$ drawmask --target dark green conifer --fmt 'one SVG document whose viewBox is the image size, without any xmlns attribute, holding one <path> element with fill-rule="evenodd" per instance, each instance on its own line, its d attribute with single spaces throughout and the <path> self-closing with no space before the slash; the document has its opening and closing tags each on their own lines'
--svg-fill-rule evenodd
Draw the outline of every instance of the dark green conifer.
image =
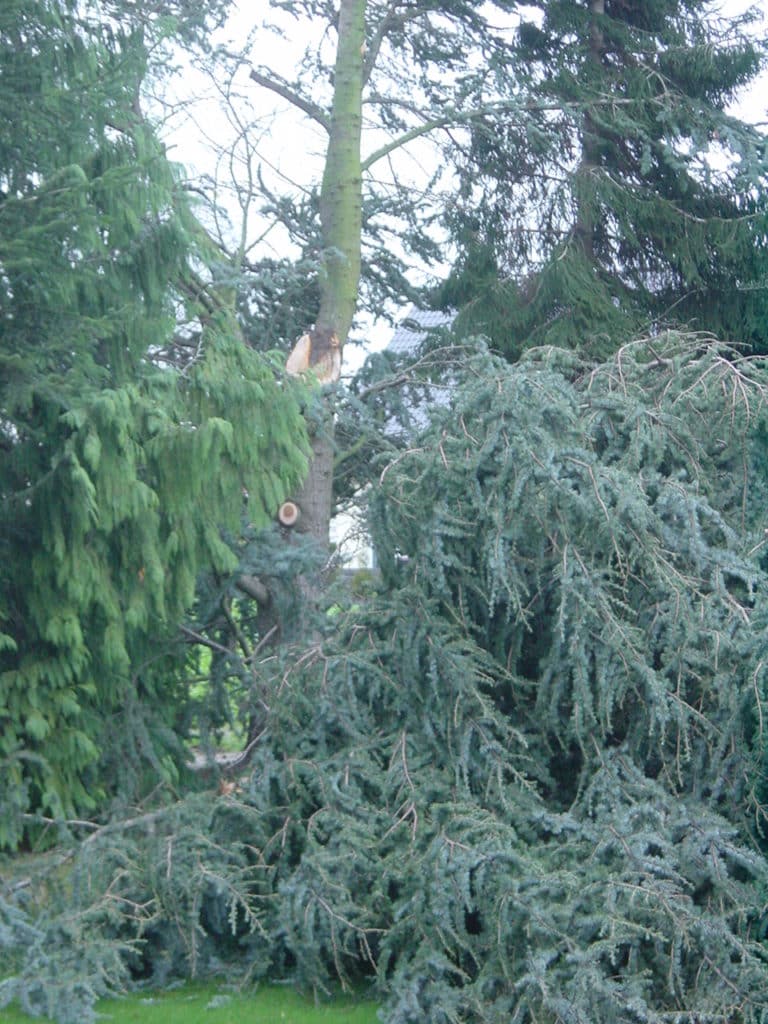
<svg viewBox="0 0 768 1024">
<path fill-rule="evenodd" d="M 430 1021 L 645 1022 L 765 1019 L 768 970 L 759 938 L 768 865 L 755 840 L 763 812 L 753 791 L 764 742 L 764 637 L 768 593 L 763 551 L 764 482 L 754 470 L 765 381 L 764 370 L 693 338 L 662 337 L 623 348 L 614 360 L 590 370 L 562 351 L 539 351 L 510 369 L 484 355 L 469 357 L 452 401 L 436 409 L 434 425 L 384 470 L 371 515 L 383 579 L 380 596 L 350 616 L 349 628 L 298 678 L 287 677 L 269 740 L 259 752 L 243 803 L 260 811 L 253 835 L 272 817 L 272 858 L 280 899 L 262 922 L 304 982 L 378 972 L 390 1024 Z"/>
<path fill-rule="evenodd" d="M 0 934 L 15 953 L 15 973 L 0 991 L 40 1001 L 58 962 L 68 987 L 58 1019 L 80 1020 L 87 984 L 99 985 L 99 963 L 114 977 L 116 955 L 140 978 L 221 970 L 222 959 L 254 979 L 284 977 L 317 991 L 375 980 L 388 1024 L 616 1022 L 622 1024 L 762 1023 L 768 1012 L 768 967 L 763 940 L 768 863 L 757 842 L 765 813 L 754 793 L 765 731 L 765 637 L 768 584 L 764 553 L 765 480 L 753 470 L 763 451 L 765 369 L 693 338 L 665 337 L 623 348 L 613 360 L 591 369 L 565 351 L 539 350 L 511 366 L 478 350 L 464 359 L 465 376 L 419 441 L 385 468 L 372 515 L 383 578 L 377 592 L 334 620 L 338 628 L 292 663 L 271 659 L 270 712 L 250 770 L 228 795 L 197 794 L 171 808 L 108 826 L 82 844 L 66 885 L 37 921 L 0 902 Z M 104 948 L 85 972 L 72 969 L 73 922 L 87 917 Z"/>
<path fill-rule="evenodd" d="M 488 117 L 473 126 L 461 199 L 450 218 L 461 251 L 457 266 L 437 297 L 442 305 L 461 309 L 460 326 L 484 334 L 512 359 L 527 347 L 542 344 L 574 344 L 598 357 L 640 333 L 682 324 L 760 352 L 767 349 L 766 136 L 730 112 L 730 106 L 764 66 L 765 50 L 757 30 L 757 12 L 727 18 L 702 0 L 545 0 L 527 7 L 503 74 L 516 76 L 520 107 L 507 116 Z"/>
</svg>

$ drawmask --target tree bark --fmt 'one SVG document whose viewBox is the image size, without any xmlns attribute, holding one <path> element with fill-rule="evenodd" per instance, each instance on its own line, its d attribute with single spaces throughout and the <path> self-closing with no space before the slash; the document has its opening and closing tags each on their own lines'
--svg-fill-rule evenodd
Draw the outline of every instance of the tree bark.
<svg viewBox="0 0 768 1024">
<path fill-rule="evenodd" d="M 320 196 L 320 211 L 323 245 L 323 275 L 320 307 L 315 327 L 318 333 L 336 336 L 342 350 L 351 326 L 357 302 L 360 272 L 362 187 L 361 156 L 363 65 L 365 46 L 365 0 L 340 0 L 338 38 L 330 132 Z"/>
<path fill-rule="evenodd" d="M 345 343 L 351 327 L 357 304 L 361 262 L 362 192 L 361 145 L 363 70 L 365 46 L 365 0 L 339 0 L 338 37 L 334 77 L 334 90 L 326 155 L 320 195 L 320 211 L 322 242 L 321 300 L 314 329 L 309 334 L 308 370 L 315 370 L 321 382 L 333 382 L 339 378 Z M 306 481 L 296 500 L 301 509 L 300 531 L 310 535 L 321 545 L 328 547 L 332 499 L 334 448 L 331 411 L 327 409 L 324 422 L 313 439 L 313 455 Z"/>
<path fill-rule="evenodd" d="M 589 109 L 584 114 L 581 142 L 582 153 L 577 175 L 581 180 L 582 194 L 579 199 L 576 229 L 576 235 L 587 258 L 593 263 L 595 256 L 595 240 L 596 227 L 592 202 L 593 187 L 590 179 L 597 171 L 600 159 L 599 130 Z M 604 37 L 600 21 L 605 16 L 605 0 L 590 0 L 589 51 L 592 74 L 598 74 L 604 54 Z"/>
</svg>

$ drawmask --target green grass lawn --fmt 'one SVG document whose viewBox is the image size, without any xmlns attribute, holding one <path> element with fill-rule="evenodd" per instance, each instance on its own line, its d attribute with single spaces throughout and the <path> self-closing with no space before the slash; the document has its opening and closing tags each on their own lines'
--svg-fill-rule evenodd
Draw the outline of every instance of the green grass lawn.
<svg viewBox="0 0 768 1024">
<path fill-rule="evenodd" d="M 225 987 L 214 985 L 190 985 L 170 992 L 135 994 L 120 999 L 102 1000 L 96 1008 L 106 1024 L 219 1024 L 378 1024 L 376 1014 L 377 1006 L 372 1002 L 340 997 L 327 1004 L 317 1004 L 286 987 L 268 986 L 246 995 L 228 991 Z M 1 1024 L 29 1024 L 33 1019 L 13 1007 L 0 1012 Z"/>
</svg>

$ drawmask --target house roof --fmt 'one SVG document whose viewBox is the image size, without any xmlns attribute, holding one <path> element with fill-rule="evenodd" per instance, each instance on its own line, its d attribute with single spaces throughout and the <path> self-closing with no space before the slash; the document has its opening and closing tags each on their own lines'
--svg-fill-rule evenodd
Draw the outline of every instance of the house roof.
<svg viewBox="0 0 768 1024">
<path fill-rule="evenodd" d="M 424 310 L 412 305 L 396 328 L 387 346 L 387 350 L 397 354 L 406 354 L 413 351 L 429 332 L 437 328 L 450 326 L 455 317 L 455 312 Z"/>
</svg>

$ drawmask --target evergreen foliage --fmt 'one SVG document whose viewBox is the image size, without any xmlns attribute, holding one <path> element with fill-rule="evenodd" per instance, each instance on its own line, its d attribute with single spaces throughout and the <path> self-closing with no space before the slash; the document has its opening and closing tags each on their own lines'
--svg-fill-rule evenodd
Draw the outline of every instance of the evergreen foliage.
<svg viewBox="0 0 768 1024">
<path fill-rule="evenodd" d="M 384 998 L 387 1024 L 462 1022 L 758 1022 L 768 1014 L 763 912 L 768 865 L 757 841 L 762 812 L 754 786 L 764 745 L 764 644 L 768 576 L 763 555 L 765 368 L 697 337 L 666 336 L 624 347 L 613 360 L 589 370 L 566 351 L 540 350 L 511 366 L 476 347 L 451 398 L 416 442 L 385 467 L 370 513 L 383 573 L 378 591 L 312 650 L 273 669 L 268 720 L 248 775 L 226 796 L 203 791 L 176 806 L 105 827 L 81 844 L 57 914 L 104 905 L 117 912 L 103 927 L 108 941 L 136 949 L 126 962 L 137 978 L 229 968 L 253 978 L 287 976 L 317 990 L 373 978 Z M 21 961 L 4 991 L 21 994 L 33 984 L 32 955 L 10 934 L 41 926 L 5 902 L 3 935 Z M 62 1000 L 58 1020 L 75 1019 Z"/>
<path fill-rule="evenodd" d="M 726 18 L 704 0 L 578 0 L 544 0 L 529 5 L 507 57 L 518 78 L 516 94 L 528 100 L 508 113 L 474 121 L 461 196 L 448 219 L 460 248 L 458 264 L 435 298 L 444 307 L 462 308 L 460 327 L 487 336 L 512 359 L 527 347 L 546 344 L 567 345 L 577 335 L 585 352 L 600 358 L 639 333 L 681 324 L 760 352 L 766 351 L 766 134 L 730 113 L 730 104 L 764 67 L 765 49 L 756 27 L 757 10 Z M 509 78 L 506 66 L 494 72 Z"/>
<path fill-rule="evenodd" d="M 193 261 L 201 272 L 200 233 L 179 190 L 174 169 L 136 104 L 150 53 L 141 31 L 108 21 L 91 21 L 75 3 L 13 0 L 0 10 L 0 116 L 7 127 L 0 144 L 0 687 L 0 846 L 19 843 L 25 811 L 64 817 L 95 808 L 117 792 L 133 799 L 148 766 L 156 779 L 174 780 L 180 751 L 176 717 L 185 700 L 169 659 L 178 623 L 193 601 L 198 570 L 207 565 L 230 569 L 235 563 L 220 528 L 238 528 L 247 494 L 247 516 L 264 525 L 305 467 L 299 396 L 278 382 L 275 364 L 244 346 L 231 311 L 181 306 Z M 194 357 L 176 369 L 163 359 L 180 317 L 206 313 Z"/>
<path fill-rule="evenodd" d="M 63 845 L 42 876 L 0 888 L 1 1007 L 13 999 L 64 1024 L 93 1019 L 95 998 L 120 987 L 223 972 L 247 980 L 290 978 L 318 992 L 370 982 L 384 999 L 387 1024 L 761 1022 L 768 1019 L 763 791 L 766 603 L 765 368 L 702 336 L 665 335 L 659 328 L 696 298 L 701 321 L 761 348 L 762 276 L 761 138 L 722 116 L 723 102 L 760 64 L 756 46 L 712 40 L 699 3 L 548 3 L 541 24 L 522 26 L 517 43 L 542 102 L 495 104 L 524 119 L 531 193 L 515 176 L 474 113 L 472 165 L 500 190 L 479 208 L 475 271 L 505 266 L 522 290 L 499 310 L 512 324 L 508 356 L 542 337 L 569 344 L 532 350 L 511 367 L 474 340 L 440 379 L 447 392 L 424 429 L 415 414 L 405 436 L 382 435 L 370 509 L 381 579 L 370 596 L 328 592 L 309 636 L 285 628 L 280 651 L 266 641 L 298 611 L 291 583 L 306 584 L 306 550 L 261 527 L 304 468 L 299 397 L 241 337 L 276 297 L 275 337 L 293 329 L 295 277 L 282 259 L 269 265 L 260 290 L 238 294 L 240 268 L 221 270 L 179 194 L 174 172 L 135 103 L 150 58 L 144 19 L 92 24 L 75 3 L 15 0 L 0 13 L 0 96 L 13 130 L 0 144 L 0 546 L 0 807 L 0 844 L 16 845 L 26 822 L 53 819 Z M 471 4 L 405 13 L 371 5 L 372 50 L 410 49 L 421 70 L 396 65 L 392 81 L 417 83 L 437 116 L 452 101 L 482 106 L 484 84 L 509 53 Z M 176 800 L 180 738 L 196 713 L 204 737 L 231 720 L 233 696 L 248 721 L 249 770 L 230 780 L 200 774 Z M 531 197 L 545 210 L 545 233 L 511 251 L 489 232 L 497 198 L 518 227 Z M 745 158 L 721 180 L 699 158 L 713 130 Z M 590 353 L 609 349 L 650 319 L 653 336 L 588 365 L 568 347 L 576 336 Z M 460 40 L 486 40 L 487 67 L 449 83 L 446 69 L 466 68 Z M 430 394 L 435 352 L 405 375 L 413 393 Z M 387 128 L 409 134 L 411 110 L 380 97 Z M 197 709 L 189 698 L 190 666 L 208 683 Z M 558 151 L 569 183 L 547 184 Z M 185 3 L 158 8 L 184 18 Z"/>
<path fill-rule="evenodd" d="M 451 348 L 449 328 L 441 328 L 427 333 L 416 351 L 394 352 L 390 349 L 370 354 L 363 365 L 339 394 L 335 409 L 336 423 L 335 437 L 339 449 L 334 468 L 334 497 L 337 509 L 360 507 L 361 499 L 388 460 L 395 458 L 425 426 L 433 405 L 444 403 L 451 386 L 445 382 L 454 379 L 469 351 L 462 344 Z"/>
<path fill-rule="evenodd" d="M 199 575 L 195 605 L 182 626 L 188 649 L 175 666 L 184 687 L 191 696 L 184 708 L 187 718 L 184 731 L 198 738 L 198 754 L 208 761 L 204 772 L 218 774 L 214 756 L 225 740 L 238 742 L 241 753 L 228 757 L 227 775 L 241 770 L 248 759 L 248 750 L 262 732 L 270 704 L 275 663 L 282 663 L 281 645 L 305 641 L 307 629 L 328 625 L 324 615 L 309 607 L 300 580 L 327 584 L 325 559 L 311 539 L 276 526 L 265 528 L 245 522 L 237 534 L 228 538 L 236 569 L 225 572 L 210 571 Z M 327 594 L 326 605 L 333 605 L 333 592 Z"/>
</svg>

